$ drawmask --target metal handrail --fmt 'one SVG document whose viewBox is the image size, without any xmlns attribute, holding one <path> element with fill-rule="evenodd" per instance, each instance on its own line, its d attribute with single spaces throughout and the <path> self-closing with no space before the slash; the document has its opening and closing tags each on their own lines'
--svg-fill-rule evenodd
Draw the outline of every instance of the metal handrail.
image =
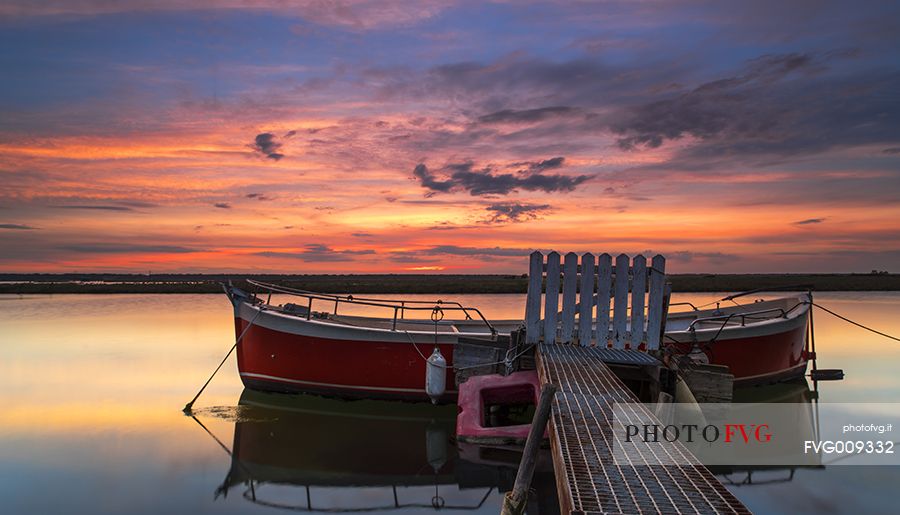
<svg viewBox="0 0 900 515">
<path fill-rule="evenodd" d="M 726 323 L 732 319 L 737 317 L 741 317 L 741 326 L 745 325 L 746 317 L 752 315 L 760 315 L 766 313 L 780 313 L 779 317 L 784 318 L 786 314 L 783 308 L 769 308 L 771 309 L 742 313 L 733 313 L 707 317 L 701 317 L 694 320 L 691 323 L 688 327 L 688 330 L 693 330 L 695 324 L 705 322 L 724 320 Z"/>
<path fill-rule="evenodd" d="M 784 308 L 771 308 L 762 310 L 747 312 L 739 312 L 714 316 L 708 317 L 701 317 L 692 321 L 686 330 L 693 330 L 696 323 L 724 320 L 723 326 L 729 322 L 732 318 L 739 317 L 741 318 L 741 326 L 746 325 L 746 318 L 751 316 L 764 314 L 765 313 L 779 313 L 779 318 L 787 318 L 787 315 L 800 306 L 806 304 L 805 302 L 799 302 L 788 310 L 784 310 Z"/>
<path fill-rule="evenodd" d="M 443 504 L 443 498 L 440 498 L 440 503 L 435 502 L 440 496 L 435 496 L 430 504 L 418 503 L 400 503 L 397 493 L 396 485 L 392 485 L 394 500 L 394 505 L 387 505 L 353 508 L 313 508 L 309 485 L 304 485 L 306 489 L 307 506 L 262 500 L 257 497 L 255 488 L 249 488 L 243 492 L 242 497 L 246 500 L 258 505 L 292 511 L 315 513 L 367 513 L 392 510 L 433 508 L 436 512 L 443 509 L 456 510 L 477 510 L 481 508 L 494 490 L 494 487 L 490 487 L 477 505 L 449 505 Z"/>
<path fill-rule="evenodd" d="M 247 279 L 247 282 L 254 285 L 267 288 L 277 288 L 279 292 L 302 295 L 313 295 L 330 298 L 336 300 L 360 301 L 381 302 L 391 302 L 391 299 L 356 297 L 352 295 L 343 296 L 335 294 L 323 293 L 277 285 Z M 454 301 L 446 301 L 439 299 L 433 301 L 427 300 L 403 300 L 399 301 L 403 310 L 405 304 L 434 304 L 441 305 L 445 304 L 452 305 L 462 309 L 468 321 L 473 318 L 465 310 L 475 308 L 466 308 L 461 303 Z"/>
<path fill-rule="evenodd" d="M 498 332 L 478 308 L 465 306 L 458 302 L 437 300 L 433 301 L 411 300 L 393 301 L 386 299 L 355 297 L 351 295 L 344 296 L 332 294 L 325 294 L 275 285 L 247 279 L 249 284 L 268 290 L 270 297 L 272 292 L 287 294 L 308 299 L 306 319 L 311 319 L 313 300 L 323 300 L 335 303 L 335 316 L 337 312 L 337 306 L 341 303 L 354 304 L 393 309 L 392 330 L 396 331 L 398 316 L 407 310 L 441 312 L 445 310 L 454 311 L 460 311 L 465 314 L 468 321 L 474 318 L 468 312 L 475 312 L 494 336 Z M 406 304 L 414 304 L 412 307 Z"/>
<path fill-rule="evenodd" d="M 794 284 L 792 285 L 787 285 L 777 286 L 758 288 L 730 295 L 722 298 L 720 301 L 729 301 L 744 296 L 761 292 L 784 291 L 811 291 L 815 286 L 811 284 Z"/>
</svg>

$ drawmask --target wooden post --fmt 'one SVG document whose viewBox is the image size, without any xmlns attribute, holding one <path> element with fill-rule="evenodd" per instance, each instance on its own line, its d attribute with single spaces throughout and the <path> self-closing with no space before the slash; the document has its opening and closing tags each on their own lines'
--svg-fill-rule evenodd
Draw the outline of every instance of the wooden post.
<svg viewBox="0 0 900 515">
<path fill-rule="evenodd" d="M 529 278 L 526 302 L 525 322 L 526 336 L 526 344 L 532 344 L 537 343 L 540 339 L 540 334 L 541 306 L 540 306 L 543 271 L 543 256 L 539 251 L 535 251 L 530 255 L 529 270 Z"/>
<path fill-rule="evenodd" d="M 578 257 L 573 251 L 565 255 L 563 274 L 563 305 L 561 325 L 560 343 L 571 343 L 574 335 L 574 327 L 577 281 L 577 267 Z"/>
<path fill-rule="evenodd" d="M 550 416 L 553 399 L 558 387 L 552 384 L 545 384 L 542 388 L 538 407 L 534 416 L 518 470 L 513 489 L 505 495 L 500 515 L 520 515 L 524 513 L 527 500 L 528 489 L 531 483 L 542 439 Z"/>
<path fill-rule="evenodd" d="M 665 314 L 664 309 L 665 279 L 665 259 L 662 255 L 657 255 L 652 258 L 650 277 L 650 285 L 648 303 L 648 311 L 647 350 L 654 350 L 659 348 L 662 335 Z"/>
<path fill-rule="evenodd" d="M 556 342 L 558 305 L 559 299 L 560 273 L 560 257 L 558 252 L 554 251 L 547 254 L 546 284 L 544 318 L 544 343 L 552 344 Z"/>
<path fill-rule="evenodd" d="M 590 346 L 592 337 L 592 321 L 594 290 L 594 258 L 593 254 L 587 253 L 582 256 L 581 263 L 581 272 L 579 321 L 578 342 L 580 346 Z"/>
<path fill-rule="evenodd" d="M 607 347 L 609 340 L 610 300 L 612 285 L 612 259 L 609 254 L 605 253 L 598 257 L 598 283 L 597 290 L 596 331 L 595 338 L 598 346 L 603 347 Z"/>
<path fill-rule="evenodd" d="M 627 310 L 629 283 L 629 257 L 623 253 L 616 257 L 615 272 L 615 294 L 613 310 L 613 318 L 614 348 L 620 349 L 624 349 L 627 336 L 627 318 L 628 314 Z"/>
<path fill-rule="evenodd" d="M 631 315 L 631 349 L 637 349 L 644 339 L 645 305 L 645 295 L 647 284 L 646 259 L 643 255 L 638 255 L 633 258 L 633 273 Z"/>
</svg>

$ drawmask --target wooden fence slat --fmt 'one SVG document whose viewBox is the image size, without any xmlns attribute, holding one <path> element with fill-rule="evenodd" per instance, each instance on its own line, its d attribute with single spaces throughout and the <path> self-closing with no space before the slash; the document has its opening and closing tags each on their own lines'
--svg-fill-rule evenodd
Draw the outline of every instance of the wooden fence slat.
<svg viewBox="0 0 900 515">
<path fill-rule="evenodd" d="M 665 286 L 665 258 L 661 255 L 657 255 L 652 258 L 650 274 L 650 284 L 648 304 L 647 326 L 647 350 L 653 350 L 658 349 L 660 345 L 662 323 L 664 314 L 663 301 Z"/>
<path fill-rule="evenodd" d="M 551 344 L 555 343 L 557 334 L 557 314 L 559 310 L 560 265 L 560 256 L 558 252 L 554 251 L 547 255 L 545 304 L 544 313 L 544 342 Z"/>
<path fill-rule="evenodd" d="M 616 257 L 615 284 L 615 294 L 613 312 L 614 348 L 623 349 L 627 338 L 627 300 L 629 285 L 629 257 L 623 253 Z"/>
<path fill-rule="evenodd" d="M 530 254 L 529 261 L 529 280 L 526 301 L 525 324 L 527 344 L 535 344 L 539 342 L 540 338 L 540 322 L 541 318 L 540 307 L 542 279 L 543 257 L 538 250 Z"/>
<path fill-rule="evenodd" d="M 581 265 L 580 300 L 578 342 L 582 346 L 590 346 L 592 337 L 592 317 L 595 279 L 594 270 L 594 256 L 590 253 L 585 253 L 581 259 Z"/>
<path fill-rule="evenodd" d="M 639 254 L 633 258 L 632 263 L 633 274 L 632 289 L 631 318 L 631 348 L 636 349 L 641 344 L 644 337 L 645 307 L 645 295 L 647 284 L 646 259 L 644 256 Z"/>
<path fill-rule="evenodd" d="M 577 265 L 578 257 L 575 253 L 571 252 L 565 255 L 563 274 L 563 304 L 561 325 L 560 342 L 565 343 L 571 343 L 574 336 L 574 326 L 577 280 Z"/>
<path fill-rule="evenodd" d="M 598 256 L 598 272 L 597 303 L 596 316 L 597 320 L 595 334 L 595 338 L 598 346 L 606 347 L 609 340 L 610 300 L 612 284 L 612 259 L 609 254 L 605 253 Z"/>
</svg>

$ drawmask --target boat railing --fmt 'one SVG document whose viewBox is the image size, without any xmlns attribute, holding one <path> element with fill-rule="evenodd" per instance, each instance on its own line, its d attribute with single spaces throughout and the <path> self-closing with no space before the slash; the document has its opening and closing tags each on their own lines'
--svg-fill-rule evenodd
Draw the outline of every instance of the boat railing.
<svg viewBox="0 0 900 515">
<path fill-rule="evenodd" d="M 432 498 L 430 503 L 400 502 L 396 485 L 391 485 L 393 493 L 393 502 L 389 504 L 350 508 L 332 507 L 317 507 L 313 506 L 311 489 L 309 485 L 304 485 L 306 489 L 306 504 L 291 504 L 275 501 L 268 501 L 259 498 L 256 486 L 251 479 L 250 487 L 242 493 L 244 499 L 258 505 L 285 510 L 314 513 L 361 513 L 402 510 L 412 510 L 419 512 L 429 509 L 436 511 L 447 510 L 480 510 L 493 492 L 495 488 L 490 486 L 477 504 L 447 504 L 444 498 L 436 493 Z"/>
<path fill-rule="evenodd" d="M 481 320 L 490 331 L 492 335 L 496 335 L 497 331 L 478 308 L 464 305 L 457 301 L 431 300 L 416 300 L 406 299 L 396 300 L 321 293 L 288 287 L 247 279 L 248 283 L 269 292 L 266 304 L 270 303 L 272 293 L 280 293 L 305 298 L 307 302 L 307 309 L 306 318 L 311 319 L 313 311 L 313 304 L 315 300 L 333 302 L 333 314 L 337 315 L 339 304 L 351 304 L 389 309 L 393 309 L 392 330 L 396 330 L 398 321 L 405 318 L 406 311 L 430 311 L 432 320 L 437 324 L 442 320 L 444 311 L 459 311 L 465 316 L 466 320 L 473 320 L 472 312 Z"/>
<path fill-rule="evenodd" d="M 706 317 L 700 317 L 692 321 L 686 330 L 692 331 L 695 330 L 695 325 L 701 323 L 723 321 L 723 327 L 733 319 L 740 318 L 741 326 L 745 326 L 747 319 L 756 320 L 764 320 L 778 318 L 787 318 L 788 315 L 799 307 L 806 304 L 805 302 L 799 302 L 789 309 L 786 310 L 780 307 L 746 312 L 737 312 Z M 774 314 L 778 316 L 770 316 L 762 318 L 753 318 L 769 313 Z"/>
</svg>

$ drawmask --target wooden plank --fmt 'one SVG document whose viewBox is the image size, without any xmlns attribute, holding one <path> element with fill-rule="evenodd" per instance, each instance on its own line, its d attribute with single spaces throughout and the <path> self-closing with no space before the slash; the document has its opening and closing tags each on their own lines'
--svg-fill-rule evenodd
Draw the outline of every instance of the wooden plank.
<svg viewBox="0 0 900 515">
<path fill-rule="evenodd" d="M 629 257 L 623 253 L 616 257 L 615 294 L 613 310 L 613 344 L 614 348 L 624 348 L 627 337 L 627 297 L 629 286 Z"/>
<path fill-rule="evenodd" d="M 578 343 L 582 346 L 590 346 L 592 338 L 592 317 L 595 279 L 594 270 L 594 264 L 595 260 L 593 254 L 589 253 L 585 253 L 581 259 L 581 268 L 580 301 Z"/>
<path fill-rule="evenodd" d="M 631 348 L 636 349 L 642 342 L 644 337 L 645 307 L 645 294 L 647 283 L 646 260 L 644 256 L 639 254 L 633 258 L 633 271 L 632 292 L 631 315 Z"/>
<path fill-rule="evenodd" d="M 543 257 L 539 251 L 534 251 L 529 258 L 529 280 L 526 301 L 525 319 L 526 339 L 526 344 L 536 344 L 540 339 L 540 321 L 541 317 L 540 308 L 542 279 Z"/>
<path fill-rule="evenodd" d="M 698 403 L 724 403 L 732 401 L 733 391 L 733 377 L 727 366 L 704 364 L 691 364 L 682 369 L 681 376 L 692 394 Z"/>
<path fill-rule="evenodd" d="M 664 312 L 663 301 L 665 286 L 665 258 L 661 255 L 657 255 L 652 258 L 650 274 L 650 286 L 648 303 L 647 326 L 647 350 L 654 350 L 659 348 L 663 323 Z"/>
<path fill-rule="evenodd" d="M 563 343 L 568 343 L 572 342 L 574 335 L 574 327 L 577 281 L 577 265 L 578 257 L 575 253 L 571 252 L 565 255 L 563 273 L 563 306 L 561 324 L 561 330 L 559 341 Z"/>
<path fill-rule="evenodd" d="M 598 346 L 607 346 L 609 339 L 610 302 L 612 283 L 612 260 L 609 254 L 605 253 L 598 256 L 598 277 L 597 298 L 595 338 Z"/>
<path fill-rule="evenodd" d="M 547 276 L 545 297 L 544 320 L 544 342 L 550 344 L 555 343 L 557 336 L 557 316 L 559 309 L 560 266 L 560 256 L 558 252 L 554 251 L 547 255 L 547 266 L 546 264 Z"/>
</svg>

